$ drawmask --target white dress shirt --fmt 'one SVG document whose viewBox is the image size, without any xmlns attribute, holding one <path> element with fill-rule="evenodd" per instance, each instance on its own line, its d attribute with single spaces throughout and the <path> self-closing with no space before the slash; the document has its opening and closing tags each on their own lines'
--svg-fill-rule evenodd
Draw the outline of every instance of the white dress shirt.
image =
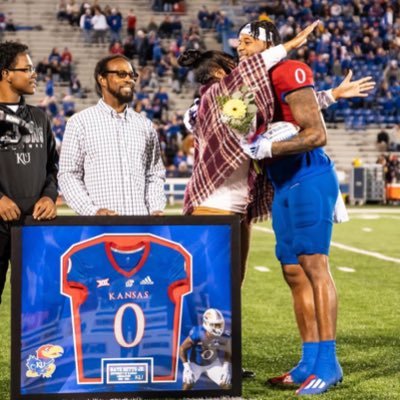
<svg viewBox="0 0 400 400">
<path fill-rule="evenodd" d="M 58 178 L 61 191 L 68 205 L 76 212 L 81 215 L 95 215 L 100 208 L 105 208 L 116 212 L 120 215 L 148 215 L 155 211 L 162 211 L 167 203 L 164 191 L 165 171 L 161 156 L 157 133 L 148 119 L 128 108 L 120 115 L 101 99 L 96 105 L 88 108 L 72 116 L 67 124 L 62 144 Z"/>
</svg>

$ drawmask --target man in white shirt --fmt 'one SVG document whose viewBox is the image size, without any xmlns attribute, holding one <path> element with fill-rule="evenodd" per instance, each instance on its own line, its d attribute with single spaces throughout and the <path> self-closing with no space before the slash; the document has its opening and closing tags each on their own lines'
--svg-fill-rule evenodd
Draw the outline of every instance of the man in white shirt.
<svg viewBox="0 0 400 400">
<path fill-rule="evenodd" d="M 63 141 L 60 158 L 59 186 L 68 205 L 80 215 L 154 215 L 161 214 L 165 206 L 166 200 L 164 192 L 165 170 L 162 160 L 157 134 L 149 120 L 127 106 L 133 99 L 135 79 L 137 75 L 130 62 L 125 56 L 113 55 L 104 58 L 97 63 L 95 70 L 96 89 L 101 98 L 97 104 L 76 114 L 68 121 Z"/>
</svg>

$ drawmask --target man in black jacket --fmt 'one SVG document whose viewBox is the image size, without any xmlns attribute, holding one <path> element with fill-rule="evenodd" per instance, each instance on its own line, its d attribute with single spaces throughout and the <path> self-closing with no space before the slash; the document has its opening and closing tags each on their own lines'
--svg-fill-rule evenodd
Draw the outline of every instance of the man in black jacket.
<svg viewBox="0 0 400 400">
<path fill-rule="evenodd" d="M 22 216 L 31 215 L 38 220 L 55 219 L 56 211 L 57 185 L 56 181 L 58 156 L 55 147 L 55 142 L 51 129 L 49 120 L 45 113 L 38 108 L 25 104 L 23 95 L 35 94 L 36 86 L 36 73 L 29 55 L 27 46 L 13 42 L 0 43 L 0 302 L 5 283 L 11 250 L 10 226 L 13 221 L 19 220 Z"/>
</svg>

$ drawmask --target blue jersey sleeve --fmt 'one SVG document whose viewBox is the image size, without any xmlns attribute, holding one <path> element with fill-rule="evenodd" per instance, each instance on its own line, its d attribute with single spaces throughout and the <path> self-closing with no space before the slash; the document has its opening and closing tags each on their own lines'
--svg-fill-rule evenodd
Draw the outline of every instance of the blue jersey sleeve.
<svg viewBox="0 0 400 400">
<path fill-rule="evenodd" d="M 191 340 L 195 343 L 199 342 L 201 338 L 200 337 L 200 327 L 196 326 L 198 327 L 193 327 L 189 333 L 189 336 Z"/>
</svg>

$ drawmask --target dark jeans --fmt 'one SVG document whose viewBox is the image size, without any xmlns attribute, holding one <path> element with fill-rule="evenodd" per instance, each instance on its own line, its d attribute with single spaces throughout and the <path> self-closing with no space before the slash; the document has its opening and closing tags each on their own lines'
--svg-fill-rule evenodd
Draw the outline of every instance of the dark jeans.
<svg viewBox="0 0 400 400">
<path fill-rule="evenodd" d="M 9 263 L 11 254 L 11 234 L 9 229 L 4 223 L 0 222 L 0 305 L 1 303 L 1 296 L 3 292 L 6 280 L 6 277 Z"/>
</svg>

